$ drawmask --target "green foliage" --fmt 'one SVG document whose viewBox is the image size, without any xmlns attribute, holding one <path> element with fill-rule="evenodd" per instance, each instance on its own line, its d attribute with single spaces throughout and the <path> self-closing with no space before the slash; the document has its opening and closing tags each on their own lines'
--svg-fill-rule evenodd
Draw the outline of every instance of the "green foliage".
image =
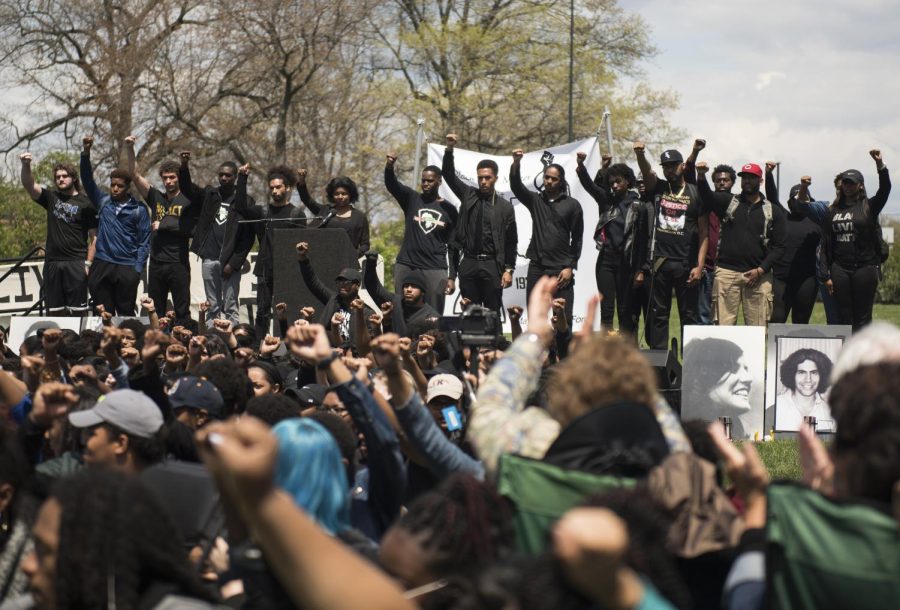
<svg viewBox="0 0 900 610">
<path fill-rule="evenodd" d="M 46 211 L 31 200 L 19 183 L 0 178 L 0 258 L 15 258 L 23 255 L 36 245 L 43 245 L 46 238 Z"/>
<path fill-rule="evenodd" d="M 393 287 L 393 271 L 404 233 L 404 219 L 385 221 L 372 227 L 371 248 L 381 254 L 384 260 L 384 286 Z"/>
<path fill-rule="evenodd" d="M 877 302 L 896 304 L 900 303 L 900 252 L 895 241 L 895 245 L 891 247 L 889 258 L 882 267 L 882 279 L 879 284 L 877 296 Z M 900 235 L 900 223 L 893 223 L 895 236 Z"/>
</svg>

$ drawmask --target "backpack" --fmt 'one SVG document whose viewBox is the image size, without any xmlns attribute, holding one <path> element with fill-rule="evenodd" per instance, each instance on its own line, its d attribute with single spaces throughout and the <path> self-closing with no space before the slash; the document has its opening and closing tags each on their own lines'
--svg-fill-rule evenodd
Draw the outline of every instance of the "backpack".
<svg viewBox="0 0 900 610">
<path fill-rule="evenodd" d="M 773 212 L 772 203 L 764 197 L 763 202 L 763 212 L 765 220 L 764 228 L 763 232 L 760 236 L 764 249 L 768 249 L 769 237 L 771 233 L 772 227 Z M 722 224 L 731 223 L 734 219 L 734 214 L 740 202 L 737 196 L 733 196 L 722 220 Z M 720 244 L 721 242 L 721 232 L 720 234 Z"/>
</svg>

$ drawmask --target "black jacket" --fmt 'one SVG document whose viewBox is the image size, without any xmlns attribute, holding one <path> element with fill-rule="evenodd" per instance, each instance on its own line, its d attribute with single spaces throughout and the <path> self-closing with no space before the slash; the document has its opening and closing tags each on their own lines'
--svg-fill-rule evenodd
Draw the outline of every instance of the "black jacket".
<svg viewBox="0 0 900 610">
<path fill-rule="evenodd" d="M 301 274 L 310 291 L 323 305 L 318 321 L 328 329 L 331 329 L 331 318 L 340 309 L 344 309 L 339 302 L 339 292 L 325 285 L 318 277 L 309 260 L 299 261 Z M 359 337 L 357 336 L 355 324 L 351 321 L 350 326 L 350 340 L 354 345 L 358 346 Z M 364 315 L 367 320 L 369 316 L 375 312 L 370 307 L 364 307 Z"/>
<path fill-rule="evenodd" d="M 181 190 L 191 201 L 193 205 L 201 208 L 190 249 L 194 253 L 200 255 L 206 240 L 209 236 L 222 199 L 219 189 L 212 186 L 202 188 L 192 182 L 189 167 L 183 164 L 179 171 L 179 182 Z M 235 208 L 232 202 L 226 222 L 225 235 L 219 259 L 221 266 L 230 265 L 235 272 L 240 271 L 253 245 L 254 232 L 251 224 L 238 224 L 244 218 Z M 248 197 L 248 205 L 254 206 L 253 197 Z"/>
<path fill-rule="evenodd" d="M 627 210 L 624 222 L 624 259 L 634 275 L 640 270 L 649 271 L 648 257 L 651 227 L 653 220 L 653 208 L 651 202 L 643 201 L 635 191 L 630 190 L 625 193 L 624 198 L 627 202 Z M 591 180 L 585 167 L 579 163 L 576 170 L 581 186 L 597 201 L 599 217 L 593 236 L 599 250 L 601 250 L 600 234 L 603 228 L 620 216 L 620 210 L 609 190 L 608 179 L 604 170 L 599 171 L 595 180 Z"/>
<path fill-rule="evenodd" d="M 501 268 L 515 268 L 516 264 L 518 236 L 514 210 L 512 204 L 502 197 L 497 196 L 492 209 L 491 223 L 495 254 L 495 259 Z M 452 149 L 446 149 L 442 164 L 442 175 L 444 181 L 461 202 L 458 221 L 457 221 L 451 246 L 465 253 L 466 234 L 471 210 L 481 197 L 478 189 L 464 183 L 457 177 Z"/>
<path fill-rule="evenodd" d="M 391 317 L 392 332 L 415 339 L 429 330 L 437 328 L 441 315 L 432 307 L 426 303 L 417 308 L 404 305 L 402 296 L 391 292 L 385 288 L 378 278 L 375 267 L 375 260 L 367 257 L 364 264 L 363 273 L 363 285 L 376 304 L 380 305 L 385 302 L 391 302 L 393 306 Z"/>
</svg>

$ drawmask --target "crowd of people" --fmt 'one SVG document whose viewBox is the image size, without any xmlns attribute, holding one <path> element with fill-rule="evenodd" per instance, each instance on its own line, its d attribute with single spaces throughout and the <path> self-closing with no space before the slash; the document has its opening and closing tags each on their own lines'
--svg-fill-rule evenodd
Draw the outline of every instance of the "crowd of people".
<svg viewBox="0 0 900 610">
<path fill-rule="evenodd" d="M 511 307 L 512 341 L 482 325 L 440 325 L 444 297 L 459 286 L 468 312 L 502 309 L 502 290 L 513 282 L 518 238 L 512 205 L 495 191 L 497 164 L 479 162 L 475 187 L 456 177 L 451 134 L 442 167 L 425 167 L 419 192 L 397 181 L 394 155 L 387 155 L 384 184 L 403 209 L 406 229 L 390 291 L 379 279 L 357 185 L 344 176 L 327 183 L 327 205 L 316 202 L 306 185 L 307 173 L 280 166 L 268 172 L 268 201 L 258 204 L 246 193 L 250 166 L 222 163 L 216 187 L 192 183 L 189 154 L 160 167 L 161 191 L 134 170 L 133 137 L 125 142 L 130 167 L 111 171 L 108 194 L 95 185 L 86 137 L 79 175 L 63 163 L 54 169 L 55 190 L 34 183 L 28 154 L 22 155 L 22 184 L 48 212 L 48 304 L 72 312 L 99 305 L 101 331 L 45 329 L 14 347 L 0 342 L 0 608 L 306 608 L 611 609 L 892 607 L 900 596 L 900 329 L 871 318 L 869 267 L 881 263 L 876 220 L 891 184 L 877 150 L 880 192 L 869 201 L 856 170 L 841 173 L 834 204 L 812 201 L 805 177 L 783 211 L 774 192 L 759 193 L 764 171 L 754 164 L 743 165 L 741 195 L 730 196 L 735 173 L 719 165 L 709 187 L 699 139 L 687 161 L 674 149 L 662 154 L 663 179 L 655 175 L 640 144 L 634 146 L 643 181 L 627 165 L 608 162 L 592 180 L 579 158 L 578 178 L 600 208 L 595 294 L 580 330 L 572 326 L 573 287 L 585 228 L 581 204 L 569 195 L 563 166 L 547 165 L 537 194 L 522 185 L 519 150 L 513 152 L 510 185 L 535 222 L 529 247 L 527 332 L 519 325 L 523 309 Z M 842 320 L 860 328 L 843 349 L 826 382 L 829 402 L 836 430 L 828 448 L 808 426 L 798 434 L 803 482 L 771 482 L 752 443 L 733 446 L 718 422 L 682 421 L 658 391 L 656 374 L 634 341 L 642 313 L 651 345 L 666 343 L 673 292 L 685 324 L 706 314 L 731 325 L 740 306 L 747 323 L 766 324 L 779 297 L 794 314 L 804 316 L 811 279 L 833 289 Z M 317 299 L 293 313 L 273 299 L 273 223 L 241 223 L 237 220 L 286 219 L 285 226 L 314 222 L 346 230 L 363 264 L 320 280 L 313 265 L 317 252 L 308 242 L 296 243 L 297 276 Z M 236 310 L 239 271 L 257 239 L 257 318 L 242 324 Z M 187 287 L 189 251 L 201 256 L 207 300 L 192 318 Z M 149 323 L 135 317 L 138 280 L 149 257 L 148 292 L 138 302 Z M 458 210 L 438 196 L 443 180 L 462 202 Z M 593 332 L 597 317 L 608 331 L 617 314 L 621 333 Z M 294 187 L 315 220 L 290 201 Z M 377 311 L 359 296 L 365 288 Z"/>
</svg>

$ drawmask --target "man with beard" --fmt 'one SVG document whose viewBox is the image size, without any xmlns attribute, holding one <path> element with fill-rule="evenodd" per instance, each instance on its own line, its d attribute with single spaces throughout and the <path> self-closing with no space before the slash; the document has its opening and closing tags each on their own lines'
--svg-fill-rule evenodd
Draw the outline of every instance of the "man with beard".
<svg viewBox="0 0 900 610">
<path fill-rule="evenodd" d="M 667 150 L 661 156 L 660 160 L 665 180 L 658 179 L 645 155 L 645 145 L 637 141 L 633 147 L 645 182 L 646 192 L 654 207 L 654 225 L 651 230 L 650 264 L 650 310 L 647 323 L 648 344 L 653 349 L 669 349 L 669 320 L 673 290 L 678 304 L 681 326 L 697 323 L 698 287 L 706 255 L 708 226 L 706 217 L 702 214 L 700 200 L 696 186 L 686 183 L 683 177 L 683 157 L 678 150 Z"/>
<path fill-rule="evenodd" d="M 236 210 L 234 205 L 237 165 L 229 160 L 220 165 L 217 172 L 219 185 L 202 188 L 192 182 L 189 165 L 191 152 L 182 152 L 179 181 L 183 191 L 195 206 L 201 209 L 190 250 L 202 258 L 202 274 L 206 298 L 210 306 L 206 321 L 211 328 L 214 320 L 220 318 L 230 320 L 235 327 L 239 322 L 239 292 L 242 267 L 253 244 L 254 236 L 253 230 L 249 224 L 238 224 L 242 217 Z M 250 197 L 247 205 L 254 207 L 254 201 Z"/>
<path fill-rule="evenodd" d="M 31 171 L 32 155 L 26 152 L 20 155 L 22 184 L 29 196 L 47 211 L 47 234 L 43 275 L 43 286 L 45 303 L 50 315 L 66 314 L 79 315 L 86 311 L 88 304 L 88 274 L 94 255 L 94 244 L 88 245 L 96 237 L 96 213 L 89 199 L 81 192 L 77 172 L 68 164 L 58 163 L 52 168 L 56 189 L 45 188 L 36 183 Z"/>
<path fill-rule="evenodd" d="M 448 243 L 451 239 L 458 215 L 455 207 L 439 197 L 438 190 L 442 182 L 440 168 L 430 164 L 421 173 L 421 194 L 398 181 L 395 171 L 396 154 L 391 153 L 387 155 L 384 178 L 386 188 L 398 202 L 405 216 L 405 227 L 404 236 L 394 268 L 394 291 L 398 293 L 403 290 L 401 281 L 414 270 L 419 272 L 427 284 L 424 288 L 426 303 L 439 312 L 443 314 L 445 295 L 455 292 L 455 273 L 460 253 L 454 248 L 450 248 L 450 271 L 448 275 Z"/>
<path fill-rule="evenodd" d="M 238 168 L 238 177 L 234 201 L 234 210 L 248 220 L 260 220 L 255 226 L 259 247 L 254 273 L 257 277 L 257 308 L 255 318 L 255 328 L 257 336 L 262 339 L 269 333 L 272 314 L 272 305 L 274 281 L 273 244 L 273 230 L 280 228 L 290 228 L 294 226 L 305 226 L 305 215 L 302 209 L 290 203 L 291 192 L 297 181 L 296 173 L 287 166 L 276 166 L 270 169 L 267 175 L 269 202 L 255 205 L 247 194 L 247 180 L 250 170 L 250 165 L 246 164 Z"/>
<path fill-rule="evenodd" d="M 720 218 L 720 235 L 713 295 L 714 313 L 719 325 L 735 325 L 738 311 L 742 306 L 745 325 L 765 326 L 772 313 L 773 299 L 773 267 L 785 252 L 786 219 L 782 208 L 769 202 L 759 189 L 764 175 L 759 165 L 749 162 L 741 167 L 741 194 L 734 196 L 728 192 L 713 192 L 704 176 L 699 176 L 698 185 L 705 210 L 713 212 Z"/>
<path fill-rule="evenodd" d="M 310 247 L 307 242 L 299 242 L 296 247 L 301 274 L 304 281 L 314 296 L 324 303 L 319 320 L 329 331 L 332 337 L 340 340 L 340 344 L 349 343 L 366 351 L 370 340 L 367 324 L 368 317 L 374 313 L 371 309 L 365 306 L 360 299 L 361 272 L 353 268 L 344 268 L 335 279 L 335 290 L 326 286 L 319 280 L 308 258 Z"/>
<path fill-rule="evenodd" d="M 136 170 L 135 137 L 131 135 L 125 139 L 128 167 L 134 178 L 134 182 L 141 196 L 151 209 L 153 236 L 151 242 L 147 289 L 157 311 L 167 311 L 168 294 L 171 293 L 173 306 L 178 318 L 190 317 L 190 284 L 189 245 L 197 208 L 193 208 L 190 201 L 181 191 L 178 175 L 179 165 L 173 161 L 165 161 L 160 165 L 159 174 L 164 186 L 164 193 L 155 188 Z"/>
<path fill-rule="evenodd" d="M 385 303 L 391 303 L 390 318 L 386 323 L 386 328 L 402 336 L 417 337 L 429 330 L 435 329 L 439 326 L 440 313 L 427 302 L 429 286 L 425 274 L 420 270 L 412 270 L 401 278 L 396 278 L 397 270 L 395 266 L 395 284 L 399 282 L 402 291 L 398 294 L 388 291 L 381 283 L 376 272 L 377 253 L 371 252 L 366 255 L 363 271 L 363 285 L 377 306 L 381 306 Z"/>
<path fill-rule="evenodd" d="M 459 266 L 460 291 L 463 298 L 497 312 L 502 308 L 502 290 L 511 286 L 517 255 L 517 227 L 513 207 L 509 201 L 498 195 L 495 189 L 499 169 L 496 162 L 490 159 L 482 159 L 476 166 L 478 188 L 470 186 L 459 179 L 456 173 L 453 151 L 459 137 L 450 133 L 446 137 L 447 144 L 442 163 L 442 177 L 460 201 L 459 217 L 454 233 L 453 246 L 462 252 L 463 258 Z"/>
</svg>

